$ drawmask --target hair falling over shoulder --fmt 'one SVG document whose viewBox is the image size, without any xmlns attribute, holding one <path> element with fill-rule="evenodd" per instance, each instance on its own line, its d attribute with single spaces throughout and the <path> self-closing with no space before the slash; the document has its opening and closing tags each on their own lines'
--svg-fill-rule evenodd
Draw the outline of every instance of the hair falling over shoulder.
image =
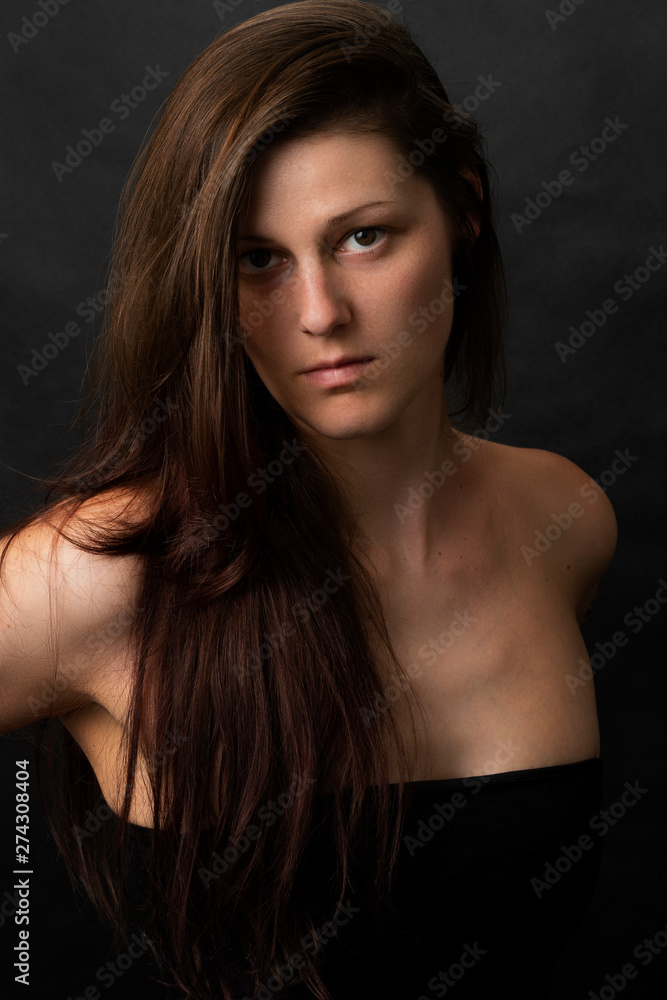
<svg viewBox="0 0 667 1000">
<path fill-rule="evenodd" d="M 127 785 L 120 823 L 104 823 L 95 835 L 78 841 L 70 831 L 102 801 L 95 777 L 82 751 L 57 720 L 44 720 L 56 753 L 49 755 L 52 832 L 68 866 L 120 937 L 129 901 L 125 864 L 128 847 L 125 829 L 139 757 L 149 754 L 155 835 L 148 859 L 158 949 L 187 997 L 204 997 L 213 987 L 230 999 L 235 975 L 259 990 L 275 966 L 302 954 L 300 976 L 321 1000 L 329 998 L 318 972 L 318 958 L 302 942 L 317 931 L 305 871 L 318 796 L 328 789 L 346 790 L 333 798 L 338 905 L 352 892 L 352 860 L 368 865 L 380 915 L 400 844 L 401 809 L 390 809 L 387 748 L 394 745 L 403 781 L 410 778 L 408 755 L 391 712 L 362 713 L 383 687 L 381 662 L 404 674 L 392 648 L 375 584 L 349 546 L 352 532 L 337 484 L 257 377 L 244 349 L 238 314 L 236 226 L 250 183 L 252 163 L 275 145 L 322 129 L 385 132 L 408 157 L 418 140 L 441 128 L 447 136 L 417 169 L 431 181 L 458 234 L 452 270 L 466 289 L 458 298 L 445 360 L 445 382 L 456 389 L 460 413 L 471 427 L 481 424 L 494 400 L 494 382 L 503 365 L 504 283 L 482 137 L 472 118 L 454 110 L 431 64 L 404 27 L 381 8 L 359 0 L 302 0 L 256 15 L 219 35 L 181 75 L 124 185 L 108 276 L 112 295 L 105 311 L 98 353 L 80 415 L 84 441 L 59 474 L 40 481 L 49 487 L 37 518 L 64 511 L 66 525 L 87 498 L 109 495 L 143 498 L 139 510 L 108 523 L 90 521 L 76 543 L 88 552 L 140 554 L 144 569 L 131 630 L 134 682 L 124 741 Z M 482 180 L 482 201 L 459 171 L 473 164 Z M 466 214 L 479 212 L 480 235 L 471 239 Z M 276 800 L 288 804 L 251 831 Z M 256 476 L 271 463 L 277 474 Z"/>
</svg>

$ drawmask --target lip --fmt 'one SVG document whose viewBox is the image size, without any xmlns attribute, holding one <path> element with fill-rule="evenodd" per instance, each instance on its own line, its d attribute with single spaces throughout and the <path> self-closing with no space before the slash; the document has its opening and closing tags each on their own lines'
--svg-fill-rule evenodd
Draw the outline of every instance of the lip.
<svg viewBox="0 0 667 1000">
<path fill-rule="evenodd" d="M 336 368 L 347 364 L 364 362 L 373 359 L 368 356 L 358 356 L 346 355 L 332 360 L 323 362 L 310 369 L 304 371 L 300 374 L 305 374 L 322 369 L 327 369 Z"/>
<path fill-rule="evenodd" d="M 367 360 L 355 361 L 328 367 L 321 367 L 300 373 L 302 377 L 315 385 L 323 387 L 331 387 L 343 385 L 358 380 L 373 363 L 377 359 L 373 358 Z"/>
</svg>

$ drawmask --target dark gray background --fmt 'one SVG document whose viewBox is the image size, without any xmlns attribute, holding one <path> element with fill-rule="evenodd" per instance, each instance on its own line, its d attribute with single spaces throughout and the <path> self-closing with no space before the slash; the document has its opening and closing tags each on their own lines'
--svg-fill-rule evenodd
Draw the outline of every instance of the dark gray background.
<svg viewBox="0 0 667 1000">
<path fill-rule="evenodd" d="M 645 967 L 632 951 L 667 927 L 664 849 L 664 609 L 633 634 L 622 619 L 653 597 L 667 572 L 664 538 L 664 265 L 624 301 L 613 285 L 639 268 L 664 237 L 664 45 L 667 10 L 658 0 L 560 3 L 570 14 L 551 26 L 542 3 L 525 0 L 403 0 L 404 18 L 440 73 L 451 100 L 461 102 L 475 91 L 480 74 L 502 84 L 477 109 L 502 189 L 496 208 L 510 291 L 511 321 L 508 342 L 509 390 L 504 410 L 511 415 L 495 438 L 513 445 L 544 448 L 569 457 L 596 479 L 611 466 L 617 449 L 636 458 L 607 490 L 619 520 L 619 544 L 584 636 L 590 653 L 622 628 L 630 639 L 596 674 L 607 806 L 619 799 L 627 780 L 649 790 L 605 837 L 606 856 L 598 888 L 587 917 L 558 964 L 553 1000 L 611 996 L 609 980 L 631 961 L 639 974 L 621 990 L 625 998 L 656 997 L 667 979 L 667 947 Z M 0 218 L 4 309 L 0 518 L 5 525 L 31 508 L 29 475 L 44 474 L 65 458 L 78 439 L 70 432 L 96 327 L 76 315 L 79 304 L 104 289 L 104 270 L 121 183 L 170 90 L 189 63 L 222 29 L 278 4 L 245 0 L 220 16 L 213 4 L 167 0 L 67 3 L 15 53 L 9 39 L 40 9 L 36 0 L 4 0 L 0 46 L 3 102 L 2 212 Z M 85 900 L 77 910 L 61 863 L 38 821 L 32 848 L 40 853 L 31 924 L 34 985 L 15 995 L 68 999 L 95 982 L 95 970 L 114 954 Z M 60 183 L 51 165 L 107 116 L 116 128 Z M 612 297 L 619 310 L 564 363 L 554 346 Z M 575 180 L 519 234 L 510 217 L 566 168 Z M 18 372 L 54 334 L 74 320 L 82 330 L 26 385 Z M 600 135 L 608 116 L 628 125 L 582 173 L 570 162 L 570 154 Z M 110 110 L 113 101 L 140 83 L 149 66 L 169 74 L 124 120 Z M 10 813 L 13 761 L 33 751 L 16 733 L 0 741 L 5 814 Z M 149 962 L 140 959 L 110 990 L 118 996 L 159 996 L 145 980 Z M 0 895 L 12 885 L 10 830 L 5 821 L 0 862 Z M 13 974 L 10 958 L 0 968 L 3 995 L 11 995 Z M 16 942 L 15 926 L 6 918 L 0 936 L 7 950 Z"/>
</svg>

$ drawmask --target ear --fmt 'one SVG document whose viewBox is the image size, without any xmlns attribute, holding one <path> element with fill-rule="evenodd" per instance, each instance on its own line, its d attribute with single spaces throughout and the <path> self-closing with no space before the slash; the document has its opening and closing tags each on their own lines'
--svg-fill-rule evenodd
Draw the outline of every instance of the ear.
<svg viewBox="0 0 667 1000">
<path fill-rule="evenodd" d="M 463 168 L 460 172 L 461 176 L 471 184 L 472 184 L 476 191 L 480 201 L 483 199 L 483 192 L 482 185 L 477 168 L 473 166 Z M 479 236 L 480 226 L 479 212 L 470 212 L 470 218 L 476 238 Z"/>
</svg>

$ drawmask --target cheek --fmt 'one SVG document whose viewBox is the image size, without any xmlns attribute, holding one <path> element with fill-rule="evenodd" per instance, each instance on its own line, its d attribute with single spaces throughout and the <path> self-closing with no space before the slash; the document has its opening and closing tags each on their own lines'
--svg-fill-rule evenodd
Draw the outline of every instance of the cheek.
<svg viewBox="0 0 667 1000">
<path fill-rule="evenodd" d="M 432 258 L 423 259 L 417 266 L 402 274 L 400 282 L 396 276 L 392 300 L 393 309 L 392 314 L 393 326 L 398 321 L 402 327 L 419 336 L 419 341 L 432 340 L 438 349 L 442 346 L 442 338 L 448 334 L 453 320 L 454 298 L 452 291 L 451 269 L 448 258 L 442 256 L 438 259 Z"/>
<path fill-rule="evenodd" d="M 269 330 L 282 310 L 285 296 L 284 290 L 274 281 L 267 280 L 257 281 L 255 285 L 251 281 L 240 276 L 238 287 L 239 319 L 242 326 L 253 332 L 258 331 Z"/>
<path fill-rule="evenodd" d="M 267 315 L 261 309 L 261 305 L 256 297 L 253 303 L 240 299 L 239 312 L 239 320 L 242 331 L 247 338 L 254 341 L 259 341 L 269 325 L 270 321 Z"/>
<path fill-rule="evenodd" d="M 416 279 L 417 283 L 416 291 L 420 300 L 418 305 L 428 307 L 433 299 L 441 299 L 445 301 L 450 297 L 447 293 L 451 286 L 451 263 L 449 254 L 442 251 L 438 254 L 430 255 L 423 260 L 422 265 L 418 270 Z"/>
<path fill-rule="evenodd" d="M 440 234 L 429 234 L 420 238 L 417 245 L 412 246 L 407 254 L 386 275 L 386 285 L 392 290 L 390 294 L 394 302 L 403 304 L 403 311 L 408 308 L 410 312 L 428 306 L 434 298 L 444 297 L 451 281 L 451 262 L 448 244 Z"/>
<path fill-rule="evenodd" d="M 244 346 L 251 360 L 256 366 L 263 363 L 268 364 L 280 356 L 280 338 L 277 334 L 277 328 L 280 320 L 275 311 L 255 296 L 253 302 L 247 303 L 240 299 L 239 319 Z"/>
</svg>

